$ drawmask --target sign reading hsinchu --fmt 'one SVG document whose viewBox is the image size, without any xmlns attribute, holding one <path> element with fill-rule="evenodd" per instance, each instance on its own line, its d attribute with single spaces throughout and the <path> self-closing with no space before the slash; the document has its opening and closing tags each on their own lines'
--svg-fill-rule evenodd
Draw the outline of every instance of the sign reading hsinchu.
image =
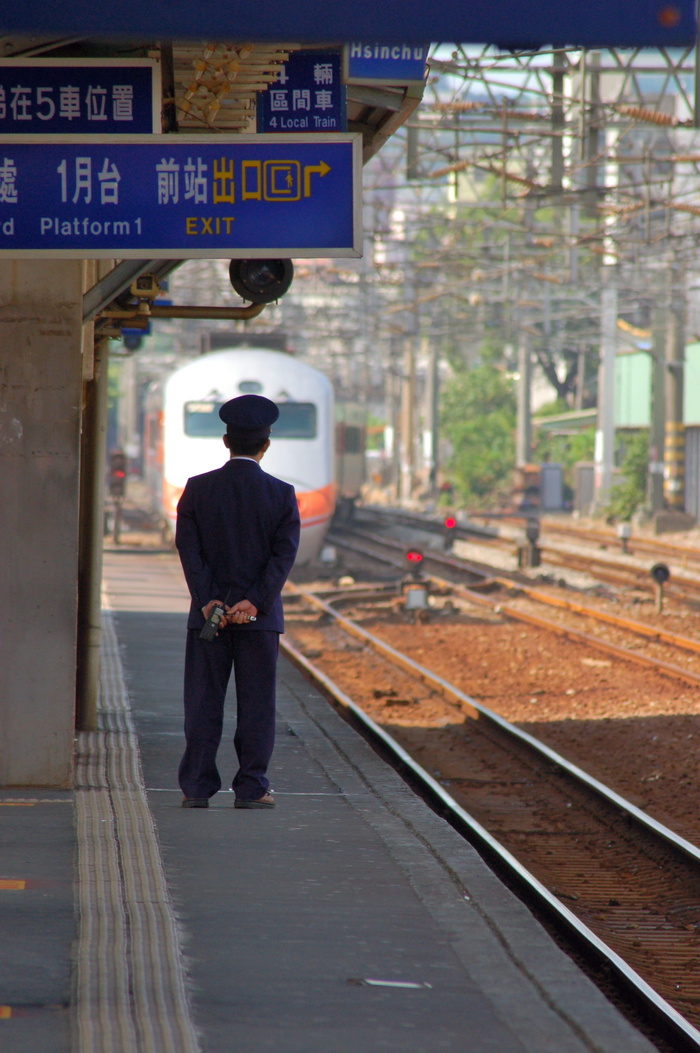
<svg viewBox="0 0 700 1053">
<path fill-rule="evenodd" d="M 348 83 L 403 84 L 424 81 L 428 46 L 400 44 L 362 43 L 356 42 L 344 46 L 344 80 Z"/>
</svg>

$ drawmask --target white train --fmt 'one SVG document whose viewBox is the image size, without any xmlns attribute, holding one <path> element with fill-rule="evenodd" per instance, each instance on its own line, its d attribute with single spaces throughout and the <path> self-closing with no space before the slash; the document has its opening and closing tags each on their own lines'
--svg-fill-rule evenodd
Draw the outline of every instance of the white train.
<svg viewBox="0 0 700 1053">
<path fill-rule="evenodd" d="M 264 470 L 294 485 L 301 517 L 301 541 L 296 564 L 305 564 L 317 556 L 335 509 L 334 456 L 334 404 L 331 383 L 322 373 L 284 353 L 253 347 L 210 352 L 177 369 L 163 385 L 162 395 L 155 391 L 146 400 L 144 416 L 144 474 L 152 494 L 157 494 L 155 505 L 174 531 L 177 504 L 188 477 L 222 466 L 228 455 L 222 440 L 225 428 L 218 415 L 219 407 L 231 398 L 248 393 L 260 394 L 276 402 L 281 413 L 272 430 L 272 443 L 261 464 Z"/>
</svg>

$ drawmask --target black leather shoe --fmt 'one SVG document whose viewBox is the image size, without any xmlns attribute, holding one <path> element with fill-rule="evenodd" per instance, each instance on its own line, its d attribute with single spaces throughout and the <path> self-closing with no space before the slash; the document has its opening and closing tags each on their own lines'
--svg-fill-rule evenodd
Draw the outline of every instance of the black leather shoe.
<svg viewBox="0 0 700 1053">
<path fill-rule="evenodd" d="M 234 808 L 239 809 L 260 809 L 271 808 L 275 806 L 274 791 L 269 790 L 261 798 L 254 800 L 248 800 L 236 798 L 234 802 Z"/>
<path fill-rule="evenodd" d="M 209 808 L 209 800 L 205 798 L 184 798 L 182 801 L 182 808 Z"/>
</svg>

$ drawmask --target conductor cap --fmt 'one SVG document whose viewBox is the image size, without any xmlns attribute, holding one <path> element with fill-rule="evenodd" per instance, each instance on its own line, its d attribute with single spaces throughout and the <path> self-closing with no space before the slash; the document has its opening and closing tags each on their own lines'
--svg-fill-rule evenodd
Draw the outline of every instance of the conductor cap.
<svg viewBox="0 0 700 1053">
<path fill-rule="evenodd" d="M 225 402 L 219 410 L 219 416 L 226 425 L 228 434 L 233 436 L 251 440 L 269 437 L 271 425 L 279 418 L 279 410 L 275 403 L 265 397 L 253 394 L 246 394 Z"/>
</svg>

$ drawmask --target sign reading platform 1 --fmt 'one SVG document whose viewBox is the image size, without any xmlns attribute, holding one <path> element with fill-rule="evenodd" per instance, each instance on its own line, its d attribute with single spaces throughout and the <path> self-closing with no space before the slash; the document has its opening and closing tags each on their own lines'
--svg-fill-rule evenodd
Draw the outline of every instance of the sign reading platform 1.
<svg viewBox="0 0 700 1053">
<path fill-rule="evenodd" d="M 44 137 L 40 139 L 0 136 L 0 257 L 155 258 L 354 257 L 362 254 L 361 135 L 299 135 L 203 136 Z"/>
</svg>

